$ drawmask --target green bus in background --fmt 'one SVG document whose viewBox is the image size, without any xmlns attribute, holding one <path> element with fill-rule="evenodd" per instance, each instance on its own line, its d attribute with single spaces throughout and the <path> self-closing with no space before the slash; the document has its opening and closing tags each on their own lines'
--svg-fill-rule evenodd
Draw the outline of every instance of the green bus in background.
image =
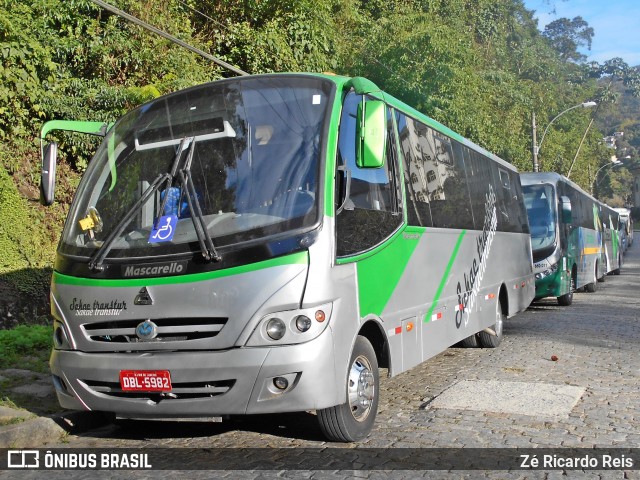
<svg viewBox="0 0 640 480">
<path fill-rule="evenodd" d="M 603 262 L 606 266 L 605 269 L 608 274 L 618 275 L 621 273 L 622 259 L 623 254 L 622 243 L 620 239 L 620 213 L 615 209 L 603 203 L 600 207 L 600 214 L 604 235 L 602 256 L 603 254 Z"/>
<path fill-rule="evenodd" d="M 315 411 L 324 434 L 333 441 L 362 440 L 373 428 L 379 397 L 379 366 L 395 376 L 461 341 L 467 346 L 497 347 L 502 340 L 504 319 L 527 308 L 535 292 L 528 222 L 518 174 L 514 167 L 384 92 L 367 79 L 320 74 L 274 74 L 225 79 L 160 97 L 126 114 L 113 125 L 79 122 L 47 124 L 44 128 L 91 132 L 105 137 L 81 180 L 60 240 L 51 287 L 54 345 L 50 363 L 59 402 L 65 408 L 111 412 L 118 418 L 206 418 L 238 414 Z M 53 202 L 56 148 L 53 142 L 43 149 L 43 203 Z"/>
<path fill-rule="evenodd" d="M 584 191 L 569 179 L 557 173 L 521 173 L 521 181 L 530 225 L 534 267 L 536 279 L 536 299 L 548 297 L 557 297 L 558 304 L 566 306 L 571 305 L 574 292 L 580 288 L 588 292 L 596 292 L 598 281 L 603 281 L 605 274 L 617 268 L 619 273 L 619 253 L 617 238 L 617 221 L 613 232 L 611 228 L 614 216 L 609 214 L 611 209 Z"/>
</svg>

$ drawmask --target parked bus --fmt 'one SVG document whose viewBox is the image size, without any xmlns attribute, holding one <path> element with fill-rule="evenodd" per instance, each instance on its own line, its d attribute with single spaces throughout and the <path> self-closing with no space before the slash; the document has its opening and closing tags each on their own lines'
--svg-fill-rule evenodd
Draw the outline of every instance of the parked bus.
<svg viewBox="0 0 640 480">
<path fill-rule="evenodd" d="M 601 219 L 604 234 L 603 239 L 603 262 L 606 266 L 606 270 L 607 274 L 619 275 L 622 264 L 622 251 L 620 247 L 621 244 L 619 234 L 619 213 L 614 209 L 603 203 L 600 209 Z"/>
<path fill-rule="evenodd" d="M 502 340 L 504 319 L 528 307 L 535 291 L 528 224 L 517 169 L 384 92 L 367 79 L 315 74 L 279 74 L 241 77 L 217 81 L 160 97 L 131 111 L 113 125 L 84 122 L 45 124 L 44 133 L 57 129 L 91 132 L 105 137 L 79 184 L 60 240 L 51 287 L 54 345 L 50 363 L 58 398 L 64 408 L 112 412 L 119 418 L 182 418 L 315 410 L 323 433 L 333 441 L 356 441 L 368 435 L 374 423 L 379 399 L 379 366 L 395 376 L 462 340 L 467 346 L 497 347 Z M 56 143 L 43 148 L 42 202 L 53 202 Z"/>
<path fill-rule="evenodd" d="M 619 213 L 620 223 L 624 225 L 624 231 L 623 235 L 626 237 L 626 243 L 624 246 L 623 251 L 625 251 L 632 245 L 633 241 L 633 221 L 631 215 L 631 210 L 627 208 L 615 208 L 613 209 Z"/>
<path fill-rule="evenodd" d="M 608 207 L 584 191 L 569 179 L 557 173 L 542 172 L 540 173 L 524 173 L 520 176 L 530 225 L 534 267 L 536 279 L 536 299 L 548 297 L 556 297 L 559 304 L 565 306 L 572 305 L 574 290 L 583 289 L 588 292 L 596 292 L 597 282 L 603 280 L 606 273 L 610 271 L 611 264 L 605 251 L 614 249 L 609 224 L 604 221 L 605 212 Z"/>
</svg>

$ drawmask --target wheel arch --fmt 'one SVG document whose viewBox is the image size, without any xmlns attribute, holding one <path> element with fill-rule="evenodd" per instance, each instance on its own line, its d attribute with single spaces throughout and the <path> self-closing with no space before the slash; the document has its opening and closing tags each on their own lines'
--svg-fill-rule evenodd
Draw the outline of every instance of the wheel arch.
<svg viewBox="0 0 640 480">
<path fill-rule="evenodd" d="M 506 286 L 503 282 L 500 287 L 498 298 L 503 313 L 508 316 L 510 316 L 513 314 L 509 310 L 509 298 L 508 291 Z"/>
<path fill-rule="evenodd" d="M 390 368 L 390 363 L 389 346 L 384 332 L 378 322 L 371 320 L 367 320 L 361 327 L 358 334 L 366 338 L 372 345 L 380 368 Z"/>
</svg>

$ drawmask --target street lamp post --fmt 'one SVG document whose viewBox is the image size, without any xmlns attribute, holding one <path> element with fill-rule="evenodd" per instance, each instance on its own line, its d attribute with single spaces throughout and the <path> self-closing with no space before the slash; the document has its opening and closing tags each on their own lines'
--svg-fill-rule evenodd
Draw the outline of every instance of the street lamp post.
<svg viewBox="0 0 640 480">
<path fill-rule="evenodd" d="M 605 168 L 610 167 L 614 167 L 623 165 L 623 162 L 616 159 L 612 159 L 611 162 L 604 165 L 599 168 L 595 173 L 591 188 L 591 194 L 593 195 L 596 186 L 597 187 L 598 186 L 600 182 L 597 182 L 598 177 L 598 173 Z"/>
<path fill-rule="evenodd" d="M 593 101 L 587 101 L 566 109 L 554 117 L 547 126 L 544 131 L 539 144 L 537 144 L 537 128 L 535 118 L 535 111 L 532 115 L 532 139 L 533 169 L 534 173 L 539 171 L 539 166 L 538 157 L 539 151 L 542 145 L 547 132 L 552 123 L 558 118 L 564 114 L 576 108 L 589 108 L 594 107 L 598 104 Z"/>
</svg>

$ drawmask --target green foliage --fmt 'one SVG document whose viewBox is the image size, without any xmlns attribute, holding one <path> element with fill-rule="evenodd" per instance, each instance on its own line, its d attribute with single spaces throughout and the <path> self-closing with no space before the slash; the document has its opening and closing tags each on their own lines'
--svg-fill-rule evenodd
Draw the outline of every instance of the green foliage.
<svg viewBox="0 0 640 480">
<path fill-rule="evenodd" d="M 550 42 L 553 48 L 557 50 L 563 60 L 578 61 L 586 60 L 586 56 L 578 52 L 579 46 L 584 46 L 590 50 L 594 31 L 582 17 L 579 16 L 572 19 L 562 18 L 553 21 L 546 26 L 543 34 Z"/>
<path fill-rule="evenodd" d="M 320 71 L 333 70 L 338 66 L 337 59 L 340 49 L 340 38 L 337 34 L 339 18 L 333 11 L 341 8 L 338 1 L 324 1 L 318 2 L 307 0 L 286 1 L 280 0 L 268 0 L 260 2 L 199 2 L 196 9 L 203 14 L 194 13 L 193 21 L 209 41 L 215 45 L 218 54 L 232 64 L 239 66 L 244 71 L 255 74 L 269 72 L 296 71 Z M 225 18 L 224 22 L 215 19 Z"/>
<path fill-rule="evenodd" d="M 26 200 L 18 191 L 12 178 L 5 169 L 0 167 L 0 216 L 1 220 L 0 227 L 0 274 L 5 274 L 27 268 L 42 268 L 51 265 L 54 244 L 48 236 L 48 232 L 43 228 L 44 222 L 43 214 L 31 208 Z M 29 281 L 25 278 L 25 283 L 20 287 L 25 293 L 34 291 Z"/>
<path fill-rule="evenodd" d="M 51 326 L 36 325 L 20 325 L 12 329 L 6 330 L 0 330 L 0 364 L 1 368 L 16 368 L 29 369 L 39 371 L 46 371 L 47 367 L 47 361 L 50 353 L 51 347 L 52 330 Z"/>
<path fill-rule="evenodd" d="M 519 0 L 248 0 L 241 2 L 234 0 L 111 0 L 114 5 L 147 22 L 250 73 L 293 71 L 327 71 L 368 77 L 385 90 L 516 165 L 520 170 L 531 170 L 531 115 L 535 112 L 540 133 L 557 113 L 587 100 L 616 100 L 616 91 L 599 92 L 596 80 L 603 76 L 615 77 L 625 89 L 640 97 L 640 74 L 617 58 L 601 64 L 582 64 L 576 48 L 589 45 L 595 32 L 580 18 L 557 20 L 542 35 L 531 12 Z M 39 172 L 38 143 L 34 141 L 44 120 L 55 119 L 114 121 L 126 111 L 162 94 L 233 74 L 85 0 L 0 0 L 0 201 L 0 213 L 11 220 L 0 227 L 0 274 L 22 285 L 20 291 L 30 291 L 30 272 L 49 268 L 62 222 L 75 188 L 97 145 L 96 140 L 75 134 L 54 134 L 60 146 L 56 197 L 59 202 L 45 213 L 36 205 Z M 539 156 L 543 169 L 566 173 L 573 164 L 571 178 L 589 191 L 594 173 L 608 155 L 600 143 L 602 133 L 590 122 L 592 114 L 607 114 L 605 105 L 596 112 L 575 110 L 552 124 Z M 631 130 L 637 117 L 631 114 L 624 120 Z"/>
</svg>

